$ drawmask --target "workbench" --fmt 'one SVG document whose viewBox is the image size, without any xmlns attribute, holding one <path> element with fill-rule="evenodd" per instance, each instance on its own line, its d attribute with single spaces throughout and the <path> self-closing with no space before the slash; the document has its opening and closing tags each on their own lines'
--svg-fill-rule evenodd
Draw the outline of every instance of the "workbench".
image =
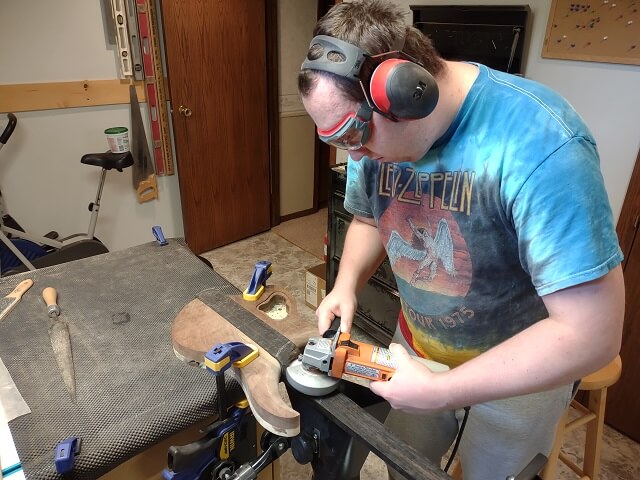
<svg viewBox="0 0 640 480">
<path fill-rule="evenodd" d="M 180 310 L 195 297 L 208 298 L 239 294 L 238 290 L 192 253 L 181 239 L 170 239 L 167 246 L 154 242 L 69 263 L 0 279 L 0 295 L 5 296 L 22 279 L 31 278 L 35 283 L 10 315 L 0 323 L 0 356 L 31 412 L 12 420 L 9 425 L 27 480 L 63 478 L 56 473 L 53 460 L 54 447 L 65 438 L 76 436 L 82 438 L 82 449 L 76 460 L 73 472 L 64 478 L 81 479 L 97 478 L 169 437 L 213 416 L 217 413 L 217 394 L 213 378 L 206 370 L 186 364 L 177 358 L 171 345 L 171 324 Z M 441 479 L 448 477 L 414 450 L 395 437 L 342 392 L 327 397 L 307 399 L 322 418 L 370 447 L 378 456 L 404 471 L 410 478 Z M 53 356 L 48 333 L 48 319 L 41 293 L 48 286 L 57 288 L 60 318 L 69 323 L 77 387 L 77 404 L 71 401 Z M 226 377 L 226 393 L 230 402 L 244 397 L 235 380 Z M 271 344 L 277 341 L 278 333 L 268 332 Z"/>
</svg>

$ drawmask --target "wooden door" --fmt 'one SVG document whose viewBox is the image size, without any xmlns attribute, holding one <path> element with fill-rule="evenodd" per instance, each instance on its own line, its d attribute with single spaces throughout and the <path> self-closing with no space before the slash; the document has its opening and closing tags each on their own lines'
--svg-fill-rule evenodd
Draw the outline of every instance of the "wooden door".
<svg viewBox="0 0 640 480">
<path fill-rule="evenodd" d="M 162 0 L 161 5 L 169 86 L 185 236 L 189 248 L 197 254 L 267 230 L 271 227 L 269 99 L 267 81 L 267 8 L 268 0 L 202 0 L 198 1 Z"/>
<path fill-rule="evenodd" d="M 640 239 L 638 235 L 638 229 L 640 225 L 640 152 L 639 152 L 623 205 L 617 227 L 617 232 L 625 258 L 623 265 L 626 293 L 626 309 L 621 352 L 622 364 L 622 374 L 620 380 L 613 386 L 609 388 L 606 412 L 606 422 L 610 425 L 636 441 L 640 442 L 640 410 L 636 407 L 640 392 L 640 356 L 638 350 L 640 343 Z"/>
</svg>

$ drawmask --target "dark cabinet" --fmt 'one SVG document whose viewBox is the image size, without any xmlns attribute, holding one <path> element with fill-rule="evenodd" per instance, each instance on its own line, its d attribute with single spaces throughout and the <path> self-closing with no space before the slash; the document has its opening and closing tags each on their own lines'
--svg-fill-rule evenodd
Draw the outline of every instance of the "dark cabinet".
<svg viewBox="0 0 640 480">
<path fill-rule="evenodd" d="M 514 74 L 523 74 L 526 49 L 526 42 L 530 9 L 527 5 L 498 6 L 474 5 L 454 6 L 444 5 L 415 5 L 410 7 L 413 14 L 413 24 L 431 39 L 434 45 L 441 55 L 448 60 L 471 61 L 482 63 L 492 68 Z"/>
<path fill-rule="evenodd" d="M 372 337 L 384 344 L 389 344 L 396 327 L 398 314 L 400 310 L 400 301 L 395 279 L 387 258 L 381 265 L 358 296 L 358 307 L 353 322 Z M 330 193 L 328 209 L 329 221 L 328 255 L 327 262 L 327 292 L 332 290 L 339 268 L 347 231 L 353 216 L 343 208 L 347 174 L 346 165 L 339 165 L 331 169 L 330 180 Z"/>
</svg>

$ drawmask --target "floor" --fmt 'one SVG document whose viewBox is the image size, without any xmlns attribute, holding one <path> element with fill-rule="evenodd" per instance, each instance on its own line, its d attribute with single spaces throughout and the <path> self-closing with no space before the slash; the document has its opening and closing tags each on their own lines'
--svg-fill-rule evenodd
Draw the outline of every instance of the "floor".
<svg viewBox="0 0 640 480">
<path fill-rule="evenodd" d="M 287 289 L 296 301 L 298 311 L 302 318 L 311 322 L 315 322 L 314 310 L 305 305 L 305 270 L 322 262 L 320 245 L 323 237 L 309 239 L 299 235 L 300 230 L 313 232 L 324 231 L 324 227 L 309 228 L 309 217 L 286 222 L 274 230 L 222 247 L 202 255 L 211 263 L 214 269 L 241 290 L 245 289 L 251 277 L 255 263 L 260 260 L 268 260 L 272 262 L 272 275 L 268 283 Z M 601 480 L 640 480 L 640 445 L 606 425 L 603 439 Z M 282 480 L 311 479 L 311 468 L 307 465 L 299 465 L 288 452 L 282 459 Z M 385 464 L 374 455 L 370 454 L 361 473 L 361 480 L 383 480 L 387 478 Z M 563 450 L 571 457 L 581 459 L 581 443 L 584 436 L 581 428 L 567 435 Z M 573 480 L 579 478 L 562 464 L 558 479 L 563 480 Z M 326 222 L 326 214 L 321 211 L 311 220 L 317 222 Z M 287 232 L 299 232 L 295 236 Z"/>
</svg>

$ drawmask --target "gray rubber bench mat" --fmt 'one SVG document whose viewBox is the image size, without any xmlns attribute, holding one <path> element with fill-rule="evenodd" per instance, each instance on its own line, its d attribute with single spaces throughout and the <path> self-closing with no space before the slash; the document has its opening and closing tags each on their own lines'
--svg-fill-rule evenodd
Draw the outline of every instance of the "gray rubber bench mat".
<svg viewBox="0 0 640 480">
<path fill-rule="evenodd" d="M 170 239 L 166 247 L 154 242 L 128 249 L 0 279 L 0 296 L 7 295 L 22 279 L 31 278 L 35 283 L 10 315 L 0 323 L 0 356 L 32 412 L 10 422 L 10 427 L 27 479 L 62 478 L 55 470 L 54 453 L 56 445 L 68 437 L 75 436 L 82 438 L 81 453 L 76 459 L 74 472 L 64 478 L 94 479 L 161 440 L 217 413 L 217 394 L 213 377 L 204 370 L 186 364 L 177 359 L 171 346 L 171 323 L 180 310 L 204 290 L 211 289 L 219 293 L 238 294 L 238 290 L 190 252 L 181 240 Z M 48 286 L 57 288 L 62 320 L 68 322 L 73 351 L 77 387 L 77 404 L 72 403 L 55 361 L 48 333 L 48 319 L 41 291 Z M 228 400 L 236 401 L 244 395 L 235 380 L 227 379 Z"/>
</svg>

